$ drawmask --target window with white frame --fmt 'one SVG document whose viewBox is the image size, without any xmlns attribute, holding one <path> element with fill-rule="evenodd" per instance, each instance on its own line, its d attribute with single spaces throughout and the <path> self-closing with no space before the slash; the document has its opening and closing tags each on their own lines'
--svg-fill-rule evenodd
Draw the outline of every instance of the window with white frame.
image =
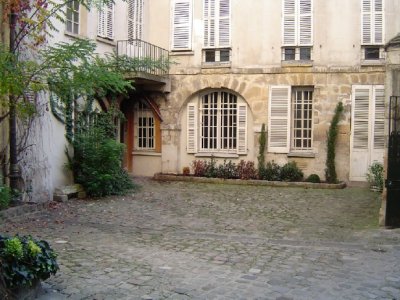
<svg viewBox="0 0 400 300">
<path fill-rule="evenodd" d="M 155 120 L 153 112 L 150 107 L 148 107 L 145 103 L 141 102 L 135 103 L 134 111 L 135 143 L 135 150 L 155 150 Z"/>
<path fill-rule="evenodd" d="M 128 39 L 131 40 L 137 39 L 142 40 L 143 36 L 143 18 L 144 4 L 144 0 L 128 0 Z"/>
<path fill-rule="evenodd" d="M 313 0 L 283 0 L 282 27 L 282 60 L 286 61 L 301 60 L 312 60 L 313 32 Z"/>
<path fill-rule="evenodd" d="M 104 5 L 98 12 L 98 31 L 97 35 L 104 38 L 111 39 L 111 41 L 114 37 L 114 3 L 110 2 L 109 3 Z"/>
<path fill-rule="evenodd" d="M 188 153 L 194 153 L 201 152 L 212 153 L 216 152 L 229 153 L 246 154 L 247 150 L 247 104 L 236 95 L 227 91 L 222 90 L 218 90 L 203 94 L 189 103 L 187 109 L 187 124 L 188 128 L 187 143 L 187 149 Z"/>
<path fill-rule="evenodd" d="M 313 87 L 300 87 L 280 86 L 272 86 L 270 90 L 270 94 L 268 116 L 269 123 L 268 130 L 268 151 L 277 153 L 302 152 L 312 152 L 313 142 Z"/>
<path fill-rule="evenodd" d="M 172 5 L 173 5 L 172 10 L 173 15 L 172 20 L 172 50 L 178 51 L 183 50 L 191 50 L 192 46 L 192 0 L 173 0 Z"/>
<path fill-rule="evenodd" d="M 79 34 L 79 2 L 75 0 L 67 3 L 66 12 L 66 30 L 68 33 Z"/>
<path fill-rule="evenodd" d="M 362 12 L 361 20 L 362 20 L 361 28 L 362 54 L 362 58 L 365 60 L 378 60 L 384 57 L 383 55 L 384 37 L 384 0 L 361 0 Z"/>
<path fill-rule="evenodd" d="M 204 33 L 204 49 L 203 62 L 223 62 L 230 58 L 231 34 L 231 5 L 230 0 L 203 0 L 203 11 Z"/>
</svg>

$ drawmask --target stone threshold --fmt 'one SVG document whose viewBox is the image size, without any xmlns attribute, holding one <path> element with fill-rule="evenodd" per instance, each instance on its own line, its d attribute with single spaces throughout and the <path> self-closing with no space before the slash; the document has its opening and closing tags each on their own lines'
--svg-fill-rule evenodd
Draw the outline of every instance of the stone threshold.
<svg viewBox="0 0 400 300">
<path fill-rule="evenodd" d="M 232 179 L 210 178 L 203 177 L 187 176 L 171 174 L 166 174 L 156 173 L 153 178 L 158 181 L 178 181 L 189 182 L 204 183 L 227 184 L 243 185 L 262 186 L 285 187 L 297 187 L 317 189 L 342 189 L 346 187 L 346 182 L 341 182 L 337 184 L 323 183 L 297 182 L 272 181 L 260 180 L 250 180 Z"/>
</svg>

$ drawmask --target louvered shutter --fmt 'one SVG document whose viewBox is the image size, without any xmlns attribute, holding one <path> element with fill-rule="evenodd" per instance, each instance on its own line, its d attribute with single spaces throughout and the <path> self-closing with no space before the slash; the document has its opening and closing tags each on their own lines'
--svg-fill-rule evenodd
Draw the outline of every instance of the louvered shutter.
<svg viewBox="0 0 400 300">
<path fill-rule="evenodd" d="M 174 0 L 173 5 L 173 39 L 172 37 L 173 42 L 172 49 L 177 50 L 190 50 L 192 42 L 191 43 L 192 29 L 192 0 Z"/>
<path fill-rule="evenodd" d="M 373 36 L 373 40 L 374 44 L 383 44 L 384 42 L 384 24 L 383 5 L 383 1 L 385 0 L 374 0 L 374 17 L 373 15 L 374 22 L 374 26 L 373 31 L 374 35 Z"/>
<path fill-rule="evenodd" d="M 298 24 L 299 31 L 298 42 L 300 46 L 308 46 L 312 45 L 313 41 L 313 29 L 312 6 L 312 0 L 300 0 L 299 3 L 299 26 Z"/>
<path fill-rule="evenodd" d="M 204 5 L 203 9 L 204 15 L 203 14 L 204 22 L 204 47 L 214 47 L 216 46 L 215 39 L 216 30 L 215 17 L 215 5 L 216 0 L 204 0 Z"/>
<path fill-rule="evenodd" d="M 238 144 L 237 153 L 240 154 L 246 154 L 247 152 L 247 105 L 245 104 L 238 104 L 238 119 L 237 132 Z"/>
<path fill-rule="evenodd" d="M 128 39 L 131 40 L 137 39 L 141 40 L 142 39 L 143 29 L 143 14 L 144 0 L 128 0 Z"/>
<path fill-rule="evenodd" d="M 353 135 L 353 149 L 363 149 L 367 150 L 369 142 L 368 143 L 369 123 L 369 111 L 370 93 L 371 89 L 369 85 L 364 87 L 356 87 L 354 90 L 353 113 L 353 129 L 352 127 Z"/>
<path fill-rule="evenodd" d="M 191 103 L 187 105 L 187 153 L 196 153 L 197 151 L 197 123 L 198 125 L 197 117 L 198 113 L 197 108 L 197 104 L 195 103 Z"/>
<path fill-rule="evenodd" d="M 373 149 L 375 150 L 380 149 L 384 149 L 385 134 L 384 136 L 385 106 L 384 90 L 383 86 L 378 86 L 374 88 L 373 98 L 374 100 L 374 120 L 373 131 L 374 129 L 373 136 Z"/>
<path fill-rule="evenodd" d="M 372 40 L 372 16 L 371 18 L 372 12 L 372 0 L 362 0 L 362 43 L 365 44 L 371 44 Z"/>
<path fill-rule="evenodd" d="M 294 0 L 284 0 L 283 5 L 283 26 L 282 24 L 283 32 L 283 45 L 288 46 L 292 46 L 296 45 L 297 41 L 296 38 L 296 1 Z"/>
<path fill-rule="evenodd" d="M 98 14 L 98 36 L 102 37 L 106 37 L 106 29 L 105 31 L 106 25 L 106 12 L 104 8 L 104 7 L 101 9 L 99 9 Z"/>
<path fill-rule="evenodd" d="M 226 47 L 230 46 L 230 0 L 219 0 L 219 13 L 218 32 L 219 38 L 218 42 L 218 46 L 221 47 Z"/>
<path fill-rule="evenodd" d="M 110 39 L 113 39 L 114 35 L 114 5 L 113 3 L 109 3 L 108 5 L 107 3 L 107 17 L 106 15 L 107 20 L 106 33 L 106 37 Z"/>
<path fill-rule="evenodd" d="M 271 86 L 270 91 L 270 95 L 268 120 L 269 124 L 268 129 L 268 151 L 278 153 L 288 153 L 290 146 L 290 108 L 291 90 L 290 86 Z"/>
</svg>

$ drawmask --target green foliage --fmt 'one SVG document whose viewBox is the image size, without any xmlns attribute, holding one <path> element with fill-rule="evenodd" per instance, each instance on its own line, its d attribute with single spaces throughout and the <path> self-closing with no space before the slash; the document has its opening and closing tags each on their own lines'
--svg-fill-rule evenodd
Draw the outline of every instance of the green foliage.
<svg viewBox="0 0 400 300">
<path fill-rule="evenodd" d="M 226 162 L 226 160 L 224 160 L 223 164 L 218 165 L 217 169 L 216 173 L 217 171 L 216 177 L 219 178 L 229 179 L 230 178 L 236 178 L 237 176 L 236 165 L 232 161 Z"/>
<path fill-rule="evenodd" d="M 259 178 L 263 180 L 274 181 L 280 181 L 281 179 L 280 175 L 281 173 L 281 167 L 273 161 L 271 162 L 267 162 L 266 166 L 263 169 L 261 173 L 259 170 Z"/>
<path fill-rule="evenodd" d="M 257 179 L 258 177 L 258 172 L 255 166 L 254 162 L 241 160 L 237 166 L 236 171 L 237 174 L 237 178 L 246 180 L 251 179 Z"/>
<path fill-rule="evenodd" d="M 213 178 L 217 177 L 218 171 L 216 164 L 216 161 L 214 157 L 211 157 L 211 160 L 206 164 L 205 177 Z"/>
<path fill-rule="evenodd" d="M 259 154 L 257 158 L 258 158 L 258 176 L 261 178 L 265 173 L 265 157 L 264 153 L 266 142 L 266 135 L 265 124 L 262 124 L 261 133 L 260 132 L 259 143 Z"/>
<path fill-rule="evenodd" d="M 3 209 L 7 208 L 9 206 L 11 199 L 11 191 L 9 187 L 5 186 L 0 183 L 0 210 Z"/>
<path fill-rule="evenodd" d="M 369 167 L 366 176 L 367 180 L 370 184 L 371 187 L 376 189 L 377 191 L 381 191 L 383 190 L 384 182 L 384 169 L 382 164 L 378 162 L 373 162 Z"/>
<path fill-rule="evenodd" d="M 4 284 L 6 289 L 11 289 L 23 286 L 31 286 L 34 281 L 39 280 L 45 280 L 56 273 L 59 268 L 56 259 L 57 255 L 45 240 L 36 240 L 29 236 L 22 236 L 8 237 L 0 235 L 0 265 L 3 277 Z"/>
<path fill-rule="evenodd" d="M 326 180 L 329 183 L 337 183 L 337 175 L 335 165 L 335 153 L 336 143 L 338 132 L 338 125 L 340 117 L 343 111 L 343 105 L 341 101 L 336 106 L 334 115 L 328 132 L 327 143 L 327 154 L 325 174 Z"/>
<path fill-rule="evenodd" d="M 74 154 L 72 158 L 69 155 L 69 165 L 74 175 L 75 182 L 82 184 L 88 195 L 97 197 L 101 196 L 125 194 L 129 190 L 133 189 L 134 185 L 126 171 L 122 168 L 121 163 L 124 151 L 124 145 L 115 140 L 114 131 L 109 128 L 116 129 L 109 124 L 105 127 L 104 123 L 111 122 L 109 113 L 98 114 L 98 118 L 94 120 L 92 125 L 83 130 L 83 128 L 76 134 L 73 142 Z"/>
<path fill-rule="evenodd" d="M 282 181 L 302 181 L 304 175 L 303 173 L 298 167 L 296 163 L 297 162 L 292 161 L 287 163 L 281 168 L 280 177 Z"/>
<path fill-rule="evenodd" d="M 316 183 L 320 183 L 321 182 L 320 177 L 316 174 L 311 174 L 306 178 L 306 182 Z"/>
</svg>

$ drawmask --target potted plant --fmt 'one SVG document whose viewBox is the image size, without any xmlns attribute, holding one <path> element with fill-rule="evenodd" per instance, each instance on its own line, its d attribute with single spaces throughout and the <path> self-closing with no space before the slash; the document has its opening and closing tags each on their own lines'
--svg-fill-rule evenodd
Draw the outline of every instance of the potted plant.
<svg viewBox="0 0 400 300">
<path fill-rule="evenodd" d="M 384 179 L 383 174 L 383 166 L 381 163 L 377 162 L 373 162 L 369 167 L 366 176 L 368 182 L 369 182 L 371 190 L 375 191 L 380 192 L 383 190 Z"/>
</svg>

